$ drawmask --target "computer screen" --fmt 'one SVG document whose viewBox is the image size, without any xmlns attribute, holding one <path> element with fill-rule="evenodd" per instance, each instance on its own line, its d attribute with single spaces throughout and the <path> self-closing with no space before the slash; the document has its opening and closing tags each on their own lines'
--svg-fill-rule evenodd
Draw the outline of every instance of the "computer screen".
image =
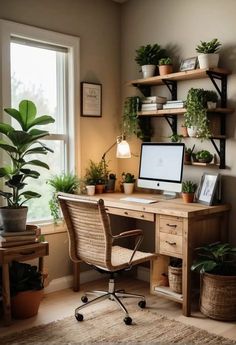
<svg viewBox="0 0 236 345">
<path fill-rule="evenodd" d="M 166 194 L 170 192 L 181 192 L 182 184 L 183 165 L 184 157 L 184 144 L 180 143 L 157 143 L 152 142 L 148 143 L 142 143 L 141 150 L 139 170 L 138 187 L 154 189 L 161 190 Z"/>
</svg>

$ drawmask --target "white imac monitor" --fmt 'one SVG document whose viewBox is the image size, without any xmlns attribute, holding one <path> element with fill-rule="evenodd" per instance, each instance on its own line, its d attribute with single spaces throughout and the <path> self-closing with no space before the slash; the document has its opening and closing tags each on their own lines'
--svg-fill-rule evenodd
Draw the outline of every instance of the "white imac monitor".
<svg viewBox="0 0 236 345">
<path fill-rule="evenodd" d="M 149 142 L 147 143 L 142 143 L 141 150 L 139 172 L 138 183 L 138 187 L 151 189 L 162 190 L 167 197 L 175 197 L 177 192 L 181 192 L 182 186 L 183 165 L 184 157 L 184 149 L 185 145 L 181 143 L 161 143 Z"/>
</svg>

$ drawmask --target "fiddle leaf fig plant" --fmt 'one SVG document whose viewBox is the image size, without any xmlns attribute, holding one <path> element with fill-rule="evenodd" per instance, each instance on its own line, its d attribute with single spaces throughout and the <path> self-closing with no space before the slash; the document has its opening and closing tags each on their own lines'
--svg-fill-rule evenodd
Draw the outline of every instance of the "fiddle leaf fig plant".
<svg viewBox="0 0 236 345">
<path fill-rule="evenodd" d="M 29 178 L 39 179 L 40 174 L 38 171 L 31 168 L 31 166 L 36 167 L 41 167 L 49 169 L 48 165 L 40 160 L 36 159 L 31 159 L 30 156 L 36 154 L 45 155 L 49 152 L 54 152 L 39 140 L 49 134 L 49 132 L 35 128 L 37 126 L 49 124 L 55 121 L 51 116 L 47 115 L 37 116 L 37 109 L 34 103 L 29 100 L 22 100 L 19 104 L 19 109 L 11 108 L 4 108 L 5 112 L 12 118 L 16 120 L 20 126 L 20 129 L 15 129 L 12 125 L 5 123 L 0 123 L 0 131 L 3 135 L 3 139 L 0 142 L 0 149 L 6 152 L 9 158 L 9 164 L 4 166 L 0 167 L 0 178 L 5 178 L 5 184 L 11 191 L 0 190 L 0 195 L 7 200 L 8 207 L 15 208 L 22 206 L 27 200 L 34 198 L 39 198 L 41 195 L 33 191 L 27 190 L 22 191 L 27 184 L 26 181 Z"/>
</svg>

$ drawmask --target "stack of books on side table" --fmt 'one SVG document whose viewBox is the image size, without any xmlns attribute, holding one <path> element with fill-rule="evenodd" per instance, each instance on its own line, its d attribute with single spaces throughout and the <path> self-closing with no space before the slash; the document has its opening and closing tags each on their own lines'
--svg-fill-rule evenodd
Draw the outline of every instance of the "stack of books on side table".
<svg viewBox="0 0 236 345">
<path fill-rule="evenodd" d="M 163 109 L 171 109 L 180 108 L 184 108 L 184 101 L 182 100 L 170 100 L 172 101 L 167 101 L 166 104 L 163 105 Z"/>
<path fill-rule="evenodd" d="M 39 238 L 41 234 L 41 229 L 38 227 L 34 225 L 27 225 L 25 231 L 17 232 L 10 232 L 0 231 L 0 247 L 2 248 L 6 248 L 23 245 L 35 243 L 39 242 Z"/>
<path fill-rule="evenodd" d="M 151 97 L 146 97 L 142 99 L 142 105 L 141 110 L 144 111 L 149 111 L 163 109 L 163 105 L 166 101 L 166 97 L 156 96 L 149 96 Z"/>
</svg>

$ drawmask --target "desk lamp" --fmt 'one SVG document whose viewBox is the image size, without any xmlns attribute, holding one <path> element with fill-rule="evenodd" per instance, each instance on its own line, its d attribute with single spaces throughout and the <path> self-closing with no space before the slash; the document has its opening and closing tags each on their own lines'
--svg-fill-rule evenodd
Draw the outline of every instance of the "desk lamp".
<svg viewBox="0 0 236 345">
<path fill-rule="evenodd" d="M 123 135 L 119 135 L 116 140 L 105 152 L 102 157 L 102 160 L 105 160 L 105 157 L 108 152 L 117 144 L 117 148 L 116 155 L 117 158 L 131 158 L 131 154 L 129 145 L 127 141 L 125 140 L 125 136 Z"/>
</svg>

